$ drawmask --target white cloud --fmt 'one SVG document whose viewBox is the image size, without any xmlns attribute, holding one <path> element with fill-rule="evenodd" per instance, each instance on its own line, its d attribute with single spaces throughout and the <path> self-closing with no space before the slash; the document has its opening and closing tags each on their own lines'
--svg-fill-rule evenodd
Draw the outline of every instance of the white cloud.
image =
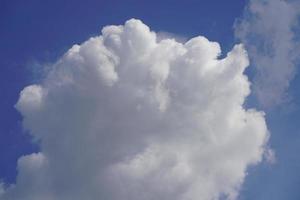
<svg viewBox="0 0 300 200">
<path fill-rule="evenodd" d="M 250 57 L 251 62 L 256 68 L 256 73 L 254 83 L 254 91 L 260 103 L 266 108 L 283 103 L 288 100 L 286 91 L 296 72 L 296 62 L 300 54 L 299 48 L 300 44 L 296 36 L 299 31 L 296 27 L 298 26 L 300 14 L 300 4 L 295 1 L 275 0 L 251 0 L 248 7 L 245 12 L 244 17 L 238 21 L 235 27 L 236 37 L 240 39 L 245 45 Z"/>
<path fill-rule="evenodd" d="M 45 80 L 39 85 L 28 86 L 21 93 L 16 107 L 24 117 L 24 125 L 40 143 L 42 152 L 25 156 L 19 159 L 17 183 L 6 189 L 0 200 L 81 200 L 85 199 L 94 200 L 98 199 L 115 200 L 149 200 L 153 199 L 176 200 L 213 200 L 223 196 L 234 200 L 245 177 L 247 166 L 261 162 L 268 137 L 268 133 L 263 113 L 252 109 L 247 110 L 242 106 L 249 92 L 249 81 L 243 73 L 248 64 L 247 54 L 242 45 L 236 45 L 225 59 L 217 59 L 221 52 L 219 44 L 200 36 L 192 39 L 183 44 L 171 39 L 157 40 L 156 34 L 140 21 L 133 19 L 126 22 L 124 26 L 107 26 L 102 31 L 102 35 L 92 38 L 80 45 L 75 45 L 55 64 Z"/>
</svg>

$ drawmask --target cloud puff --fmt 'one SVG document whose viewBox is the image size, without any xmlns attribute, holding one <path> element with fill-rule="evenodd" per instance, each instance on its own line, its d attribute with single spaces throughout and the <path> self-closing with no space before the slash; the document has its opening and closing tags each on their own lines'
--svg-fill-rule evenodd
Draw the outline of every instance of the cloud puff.
<svg viewBox="0 0 300 200">
<path fill-rule="evenodd" d="M 102 35 L 92 38 L 80 45 L 74 45 L 52 68 L 47 77 L 41 84 L 28 86 L 21 93 L 16 107 L 24 117 L 24 127 L 28 129 L 35 139 L 40 142 L 41 152 L 21 157 L 18 162 L 18 173 L 16 184 L 12 185 L 2 192 L 1 200 L 81 200 L 85 199 L 94 200 L 98 199 L 115 200 L 150 200 L 154 199 L 175 200 L 212 200 L 225 197 L 235 199 L 246 174 L 247 167 L 261 161 L 268 138 L 268 133 L 263 113 L 255 110 L 242 108 L 249 91 L 249 81 L 243 73 L 248 64 L 247 54 L 242 45 L 236 45 L 224 59 L 217 59 L 221 52 L 219 44 L 200 36 L 191 39 L 185 43 L 179 43 L 172 39 L 157 39 L 155 33 L 139 20 L 131 19 L 122 26 L 107 26 L 102 29 Z"/>
<path fill-rule="evenodd" d="M 296 69 L 296 62 L 300 57 L 299 38 L 296 38 L 297 27 L 299 22 L 300 10 L 300 4 L 297 5 L 295 1 L 275 0 L 251 0 L 248 7 L 245 12 L 244 17 L 237 22 L 235 28 L 235 34 L 245 45 L 250 57 L 251 62 L 256 68 L 256 73 L 254 83 L 254 91 L 260 103 L 266 108 L 268 108 L 282 103 L 287 100 L 286 90 L 287 90 L 290 82 L 294 77 Z"/>
</svg>

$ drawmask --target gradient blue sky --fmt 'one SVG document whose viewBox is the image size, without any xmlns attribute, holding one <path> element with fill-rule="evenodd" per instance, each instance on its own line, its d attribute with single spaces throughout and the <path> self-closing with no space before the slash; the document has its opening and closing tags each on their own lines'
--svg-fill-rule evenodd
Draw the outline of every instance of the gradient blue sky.
<svg viewBox="0 0 300 200">
<path fill-rule="evenodd" d="M 108 1 L 100 0 L 67 0 L 63 1 L 59 0 L 44 1 L 34 0 L 21 1 L 15 0 L 0 0 L 0 7 L 0 98 L 0 179 L 7 183 L 14 183 L 16 175 L 16 162 L 19 157 L 39 150 L 37 145 L 32 144 L 31 139 L 27 133 L 22 130 L 21 117 L 14 107 L 18 99 L 20 91 L 27 85 L 38 82 L 42 78 L 44 69 L 41 65 L 53 62 L 75 43 L 80 43 L 92 36 L 98 34 L 103 26 L 111 24 L 122 24 L 130 18 L 138 18 L 154 30 L 173 33 L 182 37 L 188 38 L 198 35 L 203 35 L 209 39 L 220 43 L 224 53 L 228 51 L 235 43 L 233 24 L 237 18 L 241 17 L 247 2 L 246 0 L 197 0 L 175 1 L 167 0 L 163 1 L 155 0 L 150 1 L 138 0 L 112 0 Z M 300 102 L 300 77 L 296 75 L 288 92 L 291 98 L 289 103 L 268 110 L 266 117 L 269 129 L 271 133 L 270 144 L 275 151 L 277 162 L 273 164 L 263 163 L 249 169 L 249 174 L 243 187 L 239 199 L 244 200 L 254 199 L 259 200 L 271 199 L 276 200 L 286 199 L 291 200 L 300 200 L 300 155 L 300 112 L 299 108 Z M 255 97 L 251 97 L 248 103 L 249 105 L 259 107 L 255 101 Z M 251 79 L 251 68 L 248 73 Z"/>
</svg>

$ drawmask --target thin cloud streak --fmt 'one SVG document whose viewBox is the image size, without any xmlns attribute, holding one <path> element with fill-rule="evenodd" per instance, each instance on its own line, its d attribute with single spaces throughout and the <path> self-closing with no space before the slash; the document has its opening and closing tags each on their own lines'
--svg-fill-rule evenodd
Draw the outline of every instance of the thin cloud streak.
<svg viewBox="0 0 300 200">
<path fill-rule="evenodd" d="M 296 38 L 299 31 L 299 23 L 300 9 L 299 4 L 295 1 L 271 0 L 251 0 L 245 11 L 244 16 L 235 23 L 235 35 L 245 46 L 249 54 L 251 63 L 256 69 L 254 78 L 253 89 L 256 96 L 261 105 L 265 108 L 268 109 L 281 104 L 289 100 L 289 96 L 287 92 L 290 82 L 294 77 L 297 72 L 297 66 L 300 56 L 300 47 L 299 38 Z"/>
</svg>

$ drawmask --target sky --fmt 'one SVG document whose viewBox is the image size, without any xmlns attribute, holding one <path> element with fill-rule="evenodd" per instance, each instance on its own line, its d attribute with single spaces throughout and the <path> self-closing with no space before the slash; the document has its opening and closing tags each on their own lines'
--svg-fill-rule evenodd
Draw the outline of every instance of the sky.
<svg viewBox="0 0 300 200">
<path fill-rule="evenodd" d="M 300 6 L 298 1 L 268 0 L 242 0 L 222 1 L 218 0 L 156 1 L 118 0 L 104 1 L 100 0 L 74 1 L 30 1 L 0 0 L 0 7 L 0 111 L 0 200 L 71 199 L 138 199 L 142 200 L 155 199 L 236 199 L 240 200 L 261 199 L 299 199 L 300 174 L 299 169 L 300 131 L 299 54 L 299 22 Z"/>
</svg>

